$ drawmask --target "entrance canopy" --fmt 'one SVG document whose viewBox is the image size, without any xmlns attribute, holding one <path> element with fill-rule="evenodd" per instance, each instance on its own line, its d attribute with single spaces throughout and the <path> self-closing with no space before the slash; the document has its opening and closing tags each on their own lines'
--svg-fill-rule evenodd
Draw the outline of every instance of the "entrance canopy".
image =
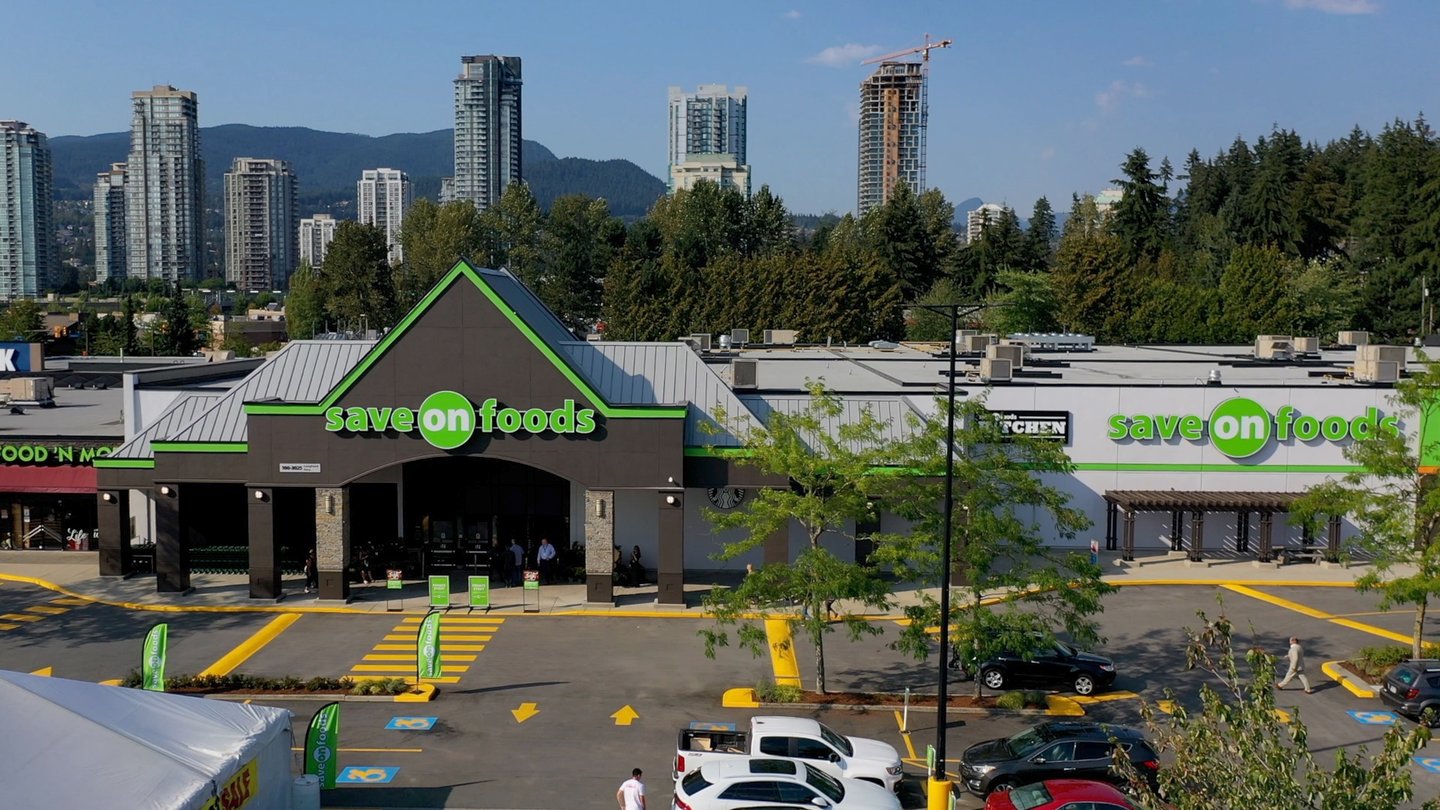
<svg viewBox="0 0 1440 810">
<path fill-rule="evenodd" d="M 68 466 L 38 467 L 0 467 L 0 491 L 26 493 L 94 494 L 97 487 L 97 470 L 93 467 Z"/>
<path fill-rule="evenodd" d="M 1115 491 L 1105 491 L 1105 499 L 1125 511 L 1148 512 L 1203 511 L 1285 512 L 1302 493 L 1274 492 L 1147 490 L 1135 490 Z"/>
</svg>

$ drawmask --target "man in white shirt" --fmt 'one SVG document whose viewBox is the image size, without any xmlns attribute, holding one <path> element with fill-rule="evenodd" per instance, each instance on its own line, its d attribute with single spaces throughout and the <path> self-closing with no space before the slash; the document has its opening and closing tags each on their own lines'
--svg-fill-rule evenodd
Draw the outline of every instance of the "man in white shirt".
<svg viewBox="0 0 1440 810">
<path fill-rule="evenodd" d="M 1306 694 L 1312 694 L 1312 688 L 1304 672 L 1303 649 L 1300 644 L 1297 637 L 1291 637 L 1287 656 L 1288 660 L 1288 669 L 1284 677 L 1276 685 L 1276 689 L 1283 689 L 1293 679 L 1298 677 Z"/>
<path fill-rule="evenodd" d="M 636 767 L 632 772 L 632 778 L 624 782 L 617 791 L 616 798 L 620 810 L 647 810 L 644 785 L 641 780 L 642 770 Z"/>
<path fill-rule="evenodd" d="M 551 584 L 554 579 L 554 571 L 557 555 L 557 548 L 546 538 L 542 538 L 537 554 L 538 566 L 542 584 Z"/>
</svg>

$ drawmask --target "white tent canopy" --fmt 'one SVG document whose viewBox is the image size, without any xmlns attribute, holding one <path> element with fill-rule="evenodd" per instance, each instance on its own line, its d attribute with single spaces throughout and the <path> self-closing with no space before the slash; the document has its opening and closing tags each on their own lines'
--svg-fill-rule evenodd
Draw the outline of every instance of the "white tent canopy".
<svg viewBox="0 0 1440 810">
<path fill-rule="evenodd" d="M 3 804 L 16 807 L 122 807 L 137 810 L 186 810 L 206 808 L 229 787 L 234 799 L 220 804 L 227 808 L 284 808 L 290 805 L 291 714 L 288 710 L 107 686 L 0 670 L 0 716 L 6 720 L 0 736 L 0 784 L 5 785 Z"/>
</svg>

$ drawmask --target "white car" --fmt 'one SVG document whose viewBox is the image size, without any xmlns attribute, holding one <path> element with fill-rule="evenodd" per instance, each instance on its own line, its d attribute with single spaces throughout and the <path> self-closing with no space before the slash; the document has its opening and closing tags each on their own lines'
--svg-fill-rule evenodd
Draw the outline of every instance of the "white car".
<svg viewBox="0 0 1440 810">
<path fill-rule="evenodd" d="M 896 794 L 879 785 L 854 779 L 832 777 L 809 763 L 794 760 L 743 756 L 736 756 L 705 763 L 680 779 L 675 788 L 672 810 L 743 810 L 756 807 L 773 808 L 777 807 L 830 808 L 837 810 L 900 810 L 901 806 Z"/>
</svg>

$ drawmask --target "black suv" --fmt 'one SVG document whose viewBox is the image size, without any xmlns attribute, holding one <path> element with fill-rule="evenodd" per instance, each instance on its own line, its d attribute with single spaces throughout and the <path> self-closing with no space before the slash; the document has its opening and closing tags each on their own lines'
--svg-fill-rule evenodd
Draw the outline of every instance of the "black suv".
<svg viewBox="0 0 1440 810">
<path fill-rule="evenodd" d="M 1380 694 L 1384 702 L 1399 713 L 1415 718 L 1422 724 L 1432 728 L 1440 726 L 1440 660 L 1426 659 L 1403 662 L 1392 668 L 1385 678 Z"/>
<path fill-rule="evenodd" d="M 1125 780 L 1112 766 L 1112 754 L 1116 744 L 1127 753 L 1137 772 L 1154 789 L 1158 783 L 1158 756 L 1141 732 L 1130 727 L 1083 721 L 1050 721 L 1009 737 L 986 741 L 970 746 L 961 754 L 960 771 L 965 788 L 982 798 L 996 791 L 1007 791 L 1017 786 L 1048 779 L 1086 779 L 1123 785 Z"/>
<path fill-rule="evenodd" d="M 1016 653 L 1002 652 L 982 662 L 976 662 L 957 647 L 956 654 L 951 657 L 950 668 L 959 672 L 966 679 L 978 676 L 985 686 L 996 691 L 1014 686 L 1042 686 L 1072 688 L 1078 695 L 1087 696 L 1110 686 L 1116 678 L 1116 669 L 1112 659 L 1079 650 L 1057 640 L 1031 654 L 1028 658 Z"/>
</svg>

